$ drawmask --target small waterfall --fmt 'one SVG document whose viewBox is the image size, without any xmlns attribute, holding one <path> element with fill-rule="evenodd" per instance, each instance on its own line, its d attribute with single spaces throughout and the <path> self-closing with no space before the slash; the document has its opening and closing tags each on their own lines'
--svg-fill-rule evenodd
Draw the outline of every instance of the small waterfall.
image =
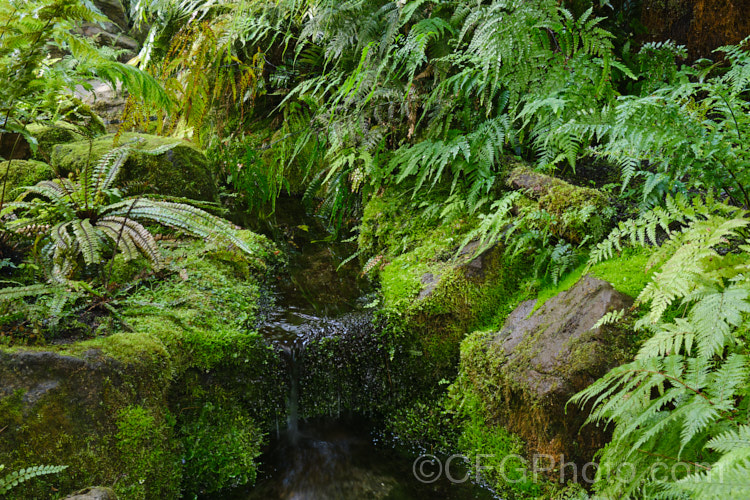
<svg viewBox="0 0 750 500">
<path fill-rule="evenodd" d="M 290 346 L 286 346 L 283 350 L 287 358 L 289 379 L 289 391 L 287 397 L 287 427 L 286 431 L 290 440 L 296 441 L 299 434 L 299 367 L 298 362 L 301 357 L 304 346 L 304 342 L 293 342 Z"/>
<path fill-rule="evenodd" d="M 480 490 L 453 488 L 451 484 L 425 485 L 415 479 L 412 472 L 413 457 L 405 457 L 390 449 L 376 447 L 373 443 L 373 422 L 363 418 L 390 397 L 391 386 L 385 363 L 386 357 L 370 314 L 362 311 L 362 306 L 372 300 L 364 297 L 368 284 L 361 278 L 356 262 L 351 262 L 339 271 L 339 264 L 356 249 L 325 241 L 327 234 L 318 220 L 294 205 L 282 207 L 277 202 L 277 213 L 290 219 L 275 221 L 277 242 L 289 257 L 288 274 L 282 275 L 275 284 L 275 299 L 258 330 L 286 363 L 286 429 L 281 414 L 276 417 L 276 436 L 262 458 L 257 485 L 248 489 L 238 489 L 225 498 L 240 500 L 385 500 L 415 500 L 424 498 L 470 500 L 492 498 Z"/>
</svg>

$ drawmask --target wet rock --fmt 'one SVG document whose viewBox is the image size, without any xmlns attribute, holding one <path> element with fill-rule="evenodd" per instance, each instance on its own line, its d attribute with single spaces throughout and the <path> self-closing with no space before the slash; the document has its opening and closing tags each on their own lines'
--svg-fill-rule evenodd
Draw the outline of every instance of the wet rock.
<svg viewBox="0 0 750 500">
<path fill-rule="evenodd" d="M 507 319 L 501 331 L 496 333 L 475 333 L 464 345 L 462 352 L 462 368 L 498 422 L 521 436 L 527 443 L 530 453 L 564 454 L 566 458 L 585 462 L 606 442 L 607 436 L 598 429 L 587 428 L 578 433 L 587 413 L 571 406 L 566 409 L 568 399 L 615 366 L 625 361 L 628 355 L 626 333 L 612 327 L 592 328 L 603 315 L 610 311 L 628 307 L 633 303 L 631 298 L 616 291 L 609 283 L 586 275 L 576 285 L 552 298 L 532 313 L 536 301 L 526 301 L 519 305 Z"/>
<path fill-rule="evenodd" d="M 112 489 L 104 487 L 91 487 L 79 491 L 65 498 L 64 500 L 117 500 L 117 497 Z"/>
</svg>

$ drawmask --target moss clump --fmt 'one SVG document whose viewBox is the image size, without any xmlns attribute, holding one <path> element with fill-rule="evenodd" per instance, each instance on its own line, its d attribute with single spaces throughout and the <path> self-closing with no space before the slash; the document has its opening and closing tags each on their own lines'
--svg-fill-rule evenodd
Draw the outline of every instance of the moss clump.
<svg viewBox="0 0 750 500">
<path fill-rule="evenodd" d="M 651 253 L 648 249 L 638 248 L 626 248 L 620 255 L 594 265 L 587 272 L 592 275 L 608 282 L 618 291 L 631 297 L 636 298 L 650 280 L 653 274 L 653 270 L 648 270 L 648 263 Z M 534 311 L 538 309 L 550 298 L 573 287 L 580 279 L 586 270 L 586 264 L 582 264 L 563 277 L 557 285 L 549 285 L 541 289 L 538 293 Z"/>
<path fill-rule="evenodd" d="M 64 144 L 80 141 L 86 138 L 74 125 L 66 122 L 60 121 L 52 125 L 33 124 L 28 126 L 29 132 L 33 135 L 37 142 L 37 150 L 34 154 L 34 158 L 46 162 L 50 162 L 55 145 Z"/>
<path fill-rule="evenodd" d="M 14 199 L 18 193 L 16 188 L 33 185 L 43 180 L 48 180 L 54 178 L 54 170 L 47 164 L 39 161 L 31 160 L 13 160 L 9 162 L 5 161 L 0 163 L 0 182 L 6 182 L 4 201 Z"/>
<path fill-rule="evenodd" d="M 255 460 L 259 456 L 263 435 L 254 421 L 235 405 L 223 406 L 207 401 L 196 414 L 179 428 L 182 437 L 184 469 L 183 491 L 188 494 L 204 494 L 214 493 L 228 487 L 234 487 L 254 482 L 257 474 Z"/>
<path fill-rule="evenodd" d="M 453 385 L 449 408 L 456 412 L 461 431 L 458 440 L 458 448 L 469 460 L 473 467 L 479 465 L 483 469 L 475 471 L 497 492 L 507 498 L 539 498 L 543 486 L 541 481 L 531 473 L 523 456 L 524 449 L 522 440 L 500 425 L 488 424 L 490 420 L 481 400 L 469 387 L 463 386 L 460 381 Z"/>
<path fill-rule="evenodd" d="M 116 422 L 117 432 L 115 436 L 115 445 L 124 461 L 121 479 L 123 485 L 119 487 L 117 493 L 124 498 L 153 498 L 163 495 L 165 491 L 178 491 L 181 477 L 181 472 L 178 462 L 176 444 L 172 437 L 171 416 L 154 415 L 153 411 L 138 405 L 132 405 L 118 411 Z"/>
<path fill-rule="evenodd" d="M 69 173 L 82 171 L 89 162 L 94 162 L 117 146 L 133 141 L 142 141 L 138 147 L 146 151 L 152 150 L 164 146 L 175 146 L 158 155 L 151 155 L 135 151 L 131 153 L 120 174 L 120 183 L 143 183 L 149 190 L 165 196 L 183 197 L 198 200 L 216 201 L 218 195 L 216 185 L 203 152 L 187 141 L 144 134 L 125 133 L 118 136 L 111 134 L 100 137 L 90 142 L 87 140 L 55 146 L 52 156 L 52 163 L 64 176 Z"/>
</svg>

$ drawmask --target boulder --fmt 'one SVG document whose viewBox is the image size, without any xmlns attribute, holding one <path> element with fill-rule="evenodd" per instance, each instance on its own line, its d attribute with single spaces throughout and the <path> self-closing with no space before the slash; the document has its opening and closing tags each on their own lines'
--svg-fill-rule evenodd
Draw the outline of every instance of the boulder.
<svg viewBox="0 0 750 500">
<path fill-rule="evenodd" d="M 613 213 L 606 196 L 599 190 L 575 186 L 557 178 L 539 173 L 526 166 L 519 166 L 511 171 L 507 181 L 511 188 L 524 190 L 527 195 L 538 202 L 538 207 L 555 216 L 557 223 L 553 225 L 552 232 L 574 243 L 578 243 L 588 236 L 596 240 L 605 235 L 611 223 L 611 217 Z"/>
<path fill-rule="evenodd" d="M 145 134 L 125 133 L 118 136 L 111 134 L 96 139 L 90 144 L 88 140 L 55 146 L 52 156 L 52 164 L 63 175 L 73 172 L 81 172 L 88 162 L 94 162 L 119 145 L 135 141 L 140 141 L 138 148 L 147 151 L 166 146 L 172 146 L 159 155 L 141 153 L 135 150 L 131 153 L 120 174 L 119 181 L 122 185 L 130 182 L 144 184 L 147 191 L 166 196 L 172 196 L 204 201 L 217 201 L 217 189 L 209 168 L 207 160 L 202 151 L 187 141 Z M 89 149 L 91 146 L 91 157 L 89 161 Z"/>
<path fill-rule="evenodd" d="M 0 163 L 0 183 L 4 182 L 7 172 L 7 181 L 5 187 L 4 201 L 14 199 L 18 193 L 14 191 L 19 187 L 33 185 L 40 181 L 51 179 L 55 176 L 53 170 L 49 165 L 45 163 L 33 160 L 13 160 L 10 162 L 6 161 Z"/>
<path fill-rule="evenodd" d="M 608 283 L 587 275 L 571 288 L 546 301 L 538 310 L 534 311 L 535 300 L 522 302 L 508 317 L 500 332 L 478 332 L 469 337 L 462 347 L 462 371 L 467 374 L 473 388 L 481 397 L 495 424 L 501 424 L 527 441 L 529 454 L 564 455 L 566 460 L 584 463 L 592 458 L 594 452 L 606 442 L 607 437 L 600 429 L 588 428 L 579 432 L 588 412 L 573 406 L 565 407 L 569 398 L 614 367 L 626 361 L 629 354 L 627 336 L 623 330 L 609 326 L 592 329 L 602 316 L 610 311 L 629 307 L 633 302 L 630 297 L 617 291 Z"/>
<path fill-rule="evenodd" d="M 91 110 L 101 117 L 106 128 L 107 132 L 116 132 L 120 123 L 126 104 L 126 98 L 121 88 L 114 88 L 108 84 L 100 81 L 92 80 L 87 83 L 90 88 L 86 88 L 82 85 L 76 86 L 75 92 L 75 96 L 85 104 L 89 106 Z"/>
<path fill-rule="evenodd" d="M 79 491 L 65 498 L 64 500 L 117 500 L 117 497 L 115 493 L 112 489 L 104 487 L 91 487 Z"/>
</svg>

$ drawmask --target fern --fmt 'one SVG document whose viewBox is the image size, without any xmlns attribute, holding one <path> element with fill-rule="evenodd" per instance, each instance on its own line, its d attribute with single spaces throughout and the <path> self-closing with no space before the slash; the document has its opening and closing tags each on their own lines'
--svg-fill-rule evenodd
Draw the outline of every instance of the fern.
<svg viewBox="0 0 750 500">
<path fill-rule="evenodd" d="M 632 497 L 644 494 L 666 498 L 683 498 L 685 494 L 695 494 L 702 498 L 721 498 L 726 494 L 742 495 L 747 486 L 738 480 L 746 471 L 750 448 L 745 441 L 747 428 L 741 417 L 750 365 L 741 337 L 750 323 L 750 285 L 746 272 L 750 255 L 744 250 L 727 253 L 716 250 L 746 239 L 748 222 L 744 213 L 721 204 L 669 200 L 668 211 L 684 205 L 687 209 L 682 229 L 669 231 L 667 241 L 654 252 L 651 263 L 659 268 L 636 302 L 649 305 L 649 311 L 635 326 L 647 329 L 652 335 L 642 344 L 634 361 L 617 368 L 570 400 L 581 405 L 591 405 L 590 421 L 607 421 L 615 424 L 613 440 L 603 451 L 600 473 L 611 475 L 609 480 L 596 482 L 599 492 L 606 496 Z M 612 242 L 627 238 L 636 244 L 656 243 L 654 232 L 647 231 L 664 221 L 665 210 L 625 229 L 621 227 Z M 682 464 L 679 472 L 668 477 L 657 477 L 649 472 L 660 461 Z M 627 462 L 636 473 L 634 480 L 620 480 L 618 465 Z M 684 312 L 670 321 L 664 313 L 677 304 Z M 619 318 L 619 312 L 606 320 Z"/>
<path fill-rule="evenodd" d="M 41 475 L 55 474 L 61 472 L 69 466 L 55 466 L 47 465 L 45 466 L 36 466 L 30 467 L 13 472 L 3 477 L 0 477 L 0 495 L 6 494 L 19 485 Z M 4 467 L 0 466 L 0 472 Z"/>
<path fill-rule="evenodd" d="M 49 266 L 53 281 L 66 282 L 73 279 L 75 273 L 89 267 L 103 271 L 102 265 L 119 250 L 127 261 L 144 255 L 157 270 L 162 266 L 161 254 L 154 238 L 141 222 L 154 223 L 174 228 L 194 236 L 210 240 L 220 245 L 251 253 L 252 249 L 238 236 L 231 224 L 189 204 L 157 200 L 146 197 L 122 198 L 121 193 L 114 186 L 119 172 L 135 144 L 126 144 L 103 156 L 95 166 L 84 173 L 80 183 L 65 179 L 41 182 L 35 186 L 29 186 L 16 202 L 9 203 L 3 213 L 15 213 L 17 218 L 5 224 L 7 229 L 20 235 L 28 235 L 38 232 L 42 242 L 42 254 Z M 27 289 L 11 289 L 8 293 L 12 295 L 27 293 Z M 162 154 L 167 147 L 144 152 L 150 154 Z"/>
</svg>

